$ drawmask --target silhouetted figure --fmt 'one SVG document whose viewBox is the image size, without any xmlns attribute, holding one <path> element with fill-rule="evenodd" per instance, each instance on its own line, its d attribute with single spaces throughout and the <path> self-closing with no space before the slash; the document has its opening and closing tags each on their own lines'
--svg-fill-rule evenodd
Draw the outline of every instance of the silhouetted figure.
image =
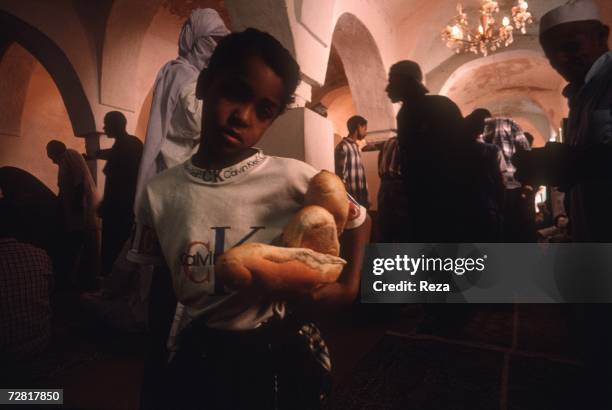
<svg viewBox="0 0 612 410">
<path fill-rule="evenodd" d="M 540 43 L 552 67 L 570 83 L 562 92 L 568 98 L 570 110 L 564 144 L 547 144 L 544 150 L 545 161 L 535 163 L 538 173 L 546 175 L 546 184 L 559 186 L 569 200 L 570 235 L 575 242 L 612 242 L 612 174 L 610 165 L 612 161 L 612 53 L 608 48 L 609 27 L 603 24 L 603 20 L 596 4 L 590 0 L 569 3 L 554 9 L 542 16 L 540 24 Z M 578 315 L 575 330 L 584 343 L 583 350 L 587 372 L 584 378 L 586 388 L 580 404 L 581 408 L 612 408 L 612 396 L 609 389 L 612 384 L 612 314 L 611 304 L 587 304 L 580 307 L 583 315 Z M 581 281 L 591 280 L 587 275 L 582 275 Z"/>
<path fill-rule="evenodd" d="M 369 208 L 368 191 L 366 177 L 358 141 L 364 140 L 367 134 L 367 120 L 361 116 L 355 115 L 350 118 L 347 122 L 348 136 L 342 139 L 335 148 L 335 172 L 343 181 L 347 191 L 358 203 L 367 209 Z"/>
<path fill-rule="evenodd" d="M 392 102 L 402 102 L 402 107 L 397 116 L 398 139 L 400 149 L 402 174 L 410 202 L 410 225 L 405 227 L 408 237 L 414 242 L 452 242 L 461 240 L 461 234 L 457 222 L 461 216 L 453 205 L 456 195 L 461 195 L 453 180 L 452 172 L 453 153 L 448 143 L 456 139 L 462 124 L 462 116 L 457 106 L 448 98 L 436 95 L 427 95 L 428 91 L 422 83 L 422 73 L 417 63 L 405 60 L 392 65 L 389 74 L 389 83 L 386 89 L 388 95 Z"/>
<path fill-rule="evenodd" d="M 111 149 L 98 150 L 95 157 L 107 161 L 103 171 L 106 177 L 104 195 L 99 211 L 103 223 L 102 228 L 102 271 L 104 275 L 108 274 L 112 269 L 113 264 L 124 244 L 128 240 L 134 220 L 133 206 L 135 197 L 138 169 L 142 155 L 143 145 L 139 139 L 127 133 L 126 128 L 127 121 L 124 115 L 117 111 L 111 111 L 104 116 L 104 131 L 109 138 L 116 139 Z"/>
<path fill-rule="evenodd" d="M 503 241 L 508 242 L 535 242 L 536 238 L 535 225 L 534 189 L 529 185 L 524 185 L 515 178 L 516 169 L 513 160 L 516 153 L 523 151 L 530 151 L 531 147 L 522 129 L 513 119 L 498 117 L 486 119 L 484 138 L 485 142 L 495 144 L 503 154 L 502 173 L 506 190 L 505 195 Z"/>
<path fill-rule="evenodd" d="M 499 165 L 501 154 L 496 145 L 478 141 L 484 129 L 485 119 L 492 115 L 485 109 L 476 109 L 464 119 L 464 128 L 461 145 L 457 147 L 458 159 L 461 163 L 457 167 L 466 195 L 462 197 L 467 199 L 465 212 L 466 218 L 465 234 L 467 242 L 501 242 L 501 233 L 503 218 L 504 193 L 505 189 Z"/>
<path fill-rule="evenodd" d="M 63 254 L 65 262 L 62 273 L 58 273 L 60 282 L 64 280 L 63 274 L 69 282 L 76 283 L 81 287 L 87 289 L 94 288 L 99 268 L 99 223 L 96 212 L 98 200 L 95 184 L 83 156 L 73 149 L 68 149 L 61 141 L 53 140 L 47 144 L 47 155 L 59 167 L 58 176 L 60 211 L 60 219 L 63 224 Z"/>
<path fill-rule="evenodd" d="M 406 192 L 406 188 L 402 178 L 400 159 L 400 150 L 397 135 L 385 141 L 379 154 L 378 163 L 378 171 L 380 179 L 380 185 L 378 195 L 378 214 L 379 236 L 377 242 L 399 243 L 407 241 L 406 231 L 405 227 L 409 224 L 408 216 L 409 208 L 409 198 Z"/>
<path fill-rule="evenodd" d="M 51 331 L 49 294 L 53 283 L 51 261 L 44 250 L 14 239 L 19 233 L 20 228 L 8 214 L 0 214 L 0 368 L 0 383 L 13 383 L 30 376 L 22 373 L 23 361 L 31 359 L 34 354 L 42 352 L 48 345 L 51 335 Z"/>
<path fill-rule="evenodd" d="M 15 238 L 22 242 L 26 242 L 43 249 L 49 254 L 54 261 L 54 266 L 57 262 L 54 256 L 55 251 L 58 247 L 58 236 L 62 227 L 57 217 L 58 213 L 58 198 L 43 182 L 25 170 L 10 166 L 0 167 L 0 189 L 2 193 L 0 200 L 0 212 L 7 215 L 16 225 Z"/>
</svg>

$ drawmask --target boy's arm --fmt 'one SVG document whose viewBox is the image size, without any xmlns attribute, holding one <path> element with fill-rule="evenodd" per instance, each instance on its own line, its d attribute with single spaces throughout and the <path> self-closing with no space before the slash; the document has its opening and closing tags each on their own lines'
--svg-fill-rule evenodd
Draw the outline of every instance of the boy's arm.
<svg viewBox="0 0 612 410">
<path fill-rule="evenodd" d="M 351 304 L 357 296 L 359 291 L 360 275 L 365 251 L 365 247 L 369 242 L 371 230 L 371 219 L 367 215 L 364 223 L 357 228 L 345 231 L 341 237 L 341 255 L 347 262 L 340 277 L 337 282 L 325 285 L 318 288 L 312 292 L 311 297 L 314 307 L 327 310 L 334 307 L 339 308 Z"/>
<path fill-rule="evenodd" d="M 371 229 L 371 219 L 367 215 L 365 221 L 357 228 L 345 231 L 341 237 L 341 255 L 347 262 L 339 278 L 336 282 L 323 285 L 309 291 L 297 289 L 289 294 L 285 295 L 297 313 L 302 313 L 310 316 L 314 313 L 328 313 L 334 310 L 340 310 L 354 302 L 359 292 L 360 274 L 366 246 L 369 242 Z"/>
</svg>

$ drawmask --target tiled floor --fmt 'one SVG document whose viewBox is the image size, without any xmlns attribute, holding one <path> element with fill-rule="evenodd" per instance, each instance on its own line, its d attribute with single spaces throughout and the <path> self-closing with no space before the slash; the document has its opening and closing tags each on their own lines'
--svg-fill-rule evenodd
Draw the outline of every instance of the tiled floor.
<svg viewBox="0 0 612 410">
<path fill-rule="evenodd" d="M 536 410 L 576 409 L 582 366 L 577 358 L 566 323 L 567 309 L 560 305 L 446 305 L 432 308 L 425 306 L 421 316 L 434 317 L 446 314 L 454 320 L 433 320 L 419 326 L 414 306 L 404 321 L 401 314 L 385 326 L 378 341 L 356 362 L 351 370 L 344 370 L 327 405 L 327 410 L 346 409 L 465 409 Z"/>
<path fill-rule="evenodd" d="M 361 305 L 354 308 L 351 316 L 320 325 L 332 355 L 336 383 L 334 393 L 327 405 L 327 409 L 431 409 L 542 410 L 573 409 L 581 367 L 566 322 L 567 310 L 561 305 L 449 305 L 435 307 L 418 305 Z M 75 307 L 75 300 L 67 300 L 57 308 L 55 357 L 50 356 L 48 369 L 55 369 L 49 378 L 38 380 L 40 386 L 65 388 L 65 408 L 138 409 L 144 354 L 144 336 L 117 335 L 90 322 Z"/>
</svg>

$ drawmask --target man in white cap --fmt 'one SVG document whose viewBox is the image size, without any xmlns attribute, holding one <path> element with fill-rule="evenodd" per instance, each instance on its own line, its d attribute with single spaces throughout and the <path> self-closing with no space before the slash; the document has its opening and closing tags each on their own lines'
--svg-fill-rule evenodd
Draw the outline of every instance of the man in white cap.
<svg viewBox="0 0 612 410">
<path fill-rule="evenodd" d="M 563 93 L 568 99 L 570 109 L 565 144 L 551 144 L 545 148 L 552 160 L 545 164 L 549 173 L 564 189 L 569 197 L 571 234 L 576 242 L 612 242 L 612 144 L 612 54 L 608 47 L 609 27 L 603 24 L 598 8 L 592 1 L 571 1 L 546 13 L 540 20 L 540 42 L 552 67 L 569 82 Z M 586 373 L 583 379 L 586 388 L 580 398 L 580 408 L 612 408 L 612 399 L 609 388 L 612 383 L 612 304 L 587 304 L 573 306 L 577 319 L 574 324 L 575 332 L 581 340 Z M 581 280 L 588 281 L 590 276 L 586 270 L 575 274 L 583 274 Z"/>
<path fill-rule="evenodd" d="M 610 153 L 612 149 L 612 54 L 608 47 L 609 27 L 603 24 L 596 4 L 589 0 L 573 1 L 552 10 L 542 16 L 540 24 L 540 42 L 552 67 L 570 83 L 562 93 L 568 98 L 570 109 L 565 145 L 561 147 L 551 145 L 549 149 L 558 151 L 563 161 L 558 161 L 565 169 L 558 170 L 570 200 L 570 219 L 573 240 L 581 242 L 612 242 L 612 174 L 609 169 Z"/>
</svg>

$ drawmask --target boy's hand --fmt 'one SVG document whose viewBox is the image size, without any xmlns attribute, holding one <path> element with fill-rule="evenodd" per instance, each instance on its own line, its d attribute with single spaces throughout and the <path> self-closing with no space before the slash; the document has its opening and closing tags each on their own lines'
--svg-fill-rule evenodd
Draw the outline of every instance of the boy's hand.
<svg viewBox="0 0 612 410">
<path fill-rule="evenodd" d="M 333 310 L 338 310 L 348 306 L 355 300 L 359 292 L 360 276 L 365 250 L 365 246 L 369 243 L 371 231 L 371 220 L 368 215 L 363 224 L 357 228 L 345 231 L 341 238 L 341 255 L 347 262 L 339 278 L 336 282 L 322 285 L 314 289 L 295 301 L 296 302 L 295 309 L 307 312 L 311 314 L 313 311 L 326 314 Z"/>
</svg>

